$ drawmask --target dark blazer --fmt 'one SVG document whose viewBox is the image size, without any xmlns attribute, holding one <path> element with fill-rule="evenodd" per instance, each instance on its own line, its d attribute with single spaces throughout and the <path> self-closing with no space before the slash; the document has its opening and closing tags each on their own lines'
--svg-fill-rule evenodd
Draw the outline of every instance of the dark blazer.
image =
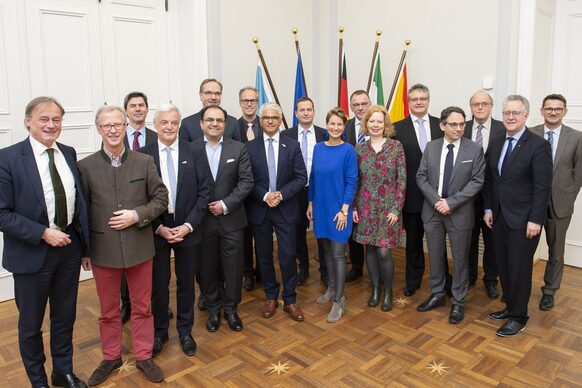
<svg viewBox="0 0 582 388">
<path fill-rule="evenodd" d="M 172 216 L 166 211 L 152 223 L 154 235 L 155 248 L 160 249 L 168 242 L 154 231 L 161 225 L 182 225 L 187 222 L 192 226 L 193 232 L 185 236 L 183 241 L 175 245 L 182 247 L 198 245 L 202 240 L 201 228 L 199 227 L 206 212 L 210 193 L 210 179 L 204 165 L 204 160 L 201 154 L 195 154 L 193 144 L 180 140 L 178 144 L 178 168 L 176 202 L 174 206 L 174 215 Z M 159 141 L 140 149 L 140 152 L 152 156 L 159 175 L 162 176 L 160 168 Z"/>
<path fill-rule="evenodd" d="M 153 143 L 155 143 L 158 137 L 157 132 L 150 129 L 146 127 L 145 130 L 146 137 L 145 140 L 145 146 L 147 146 Z M 124 138 L 124 142 L 125 146 L 127 149 L 131 149 L 129 142 L 127 132 Z"/>
<path fill-rule="evenodd" d="M 222 148 L 219 163 L 216 180 L 213 179 L 210 168 L 203 138 L 199 138 L 194 143 L 194 153 L 201 156 L 201 160 L 211 183 L 211 191 L 208 203 L 220 200 L 223 201 L 228 210 L 228 214 L 223 214 L 218 216 L 218 220 L 225 232 L 230 232 L 244 228 L 247 224 L 247 217 L 245 211 L 244 202 L 252 189 L 254 182 L 248 154 L 245 146 L 241 143 L 228 138 L 223 138 Z M 206 233 L 206 228 L 211 218 L 216 217 L 208 211 L 203 219 L 202 228 L 203 233 Z"/>
<path fill-rule="evenodd" d="M 489 141 L 487 145 L 487 151 L 488 151 L 495 138 L 500 136 L 504 138 L 506 131 L 502 121 L 496 120 L 492 118 L 491 121 L 491 126 L 490 130 L 491 132 L 489 137 Z M 465 127 L 464 137 L 470 139 L 472 138 L 472 133 L 474 122 L 473 118 L 472 120 L 467 121 Z"/>
<path fill-rule="evenodd" d="M 418 170 L 422 155 L 411 117 L 409 116 L 395 123 L 394 122 L 395 132 L 395 139 L 401 142 L 405 153 L 407 174 L 406 196 L 403 209 L 404 213 L 421 213 L 423 207 L 424 197 L 416 182 L 416 174 Z M 442 138 L 444 134 L 439 125 L 439 119 L 429 115 L 431 140 Z"/>
<path fill-rule="evenodd" d="M 552 180 L 552 162 L 550 146 L 547 141 L 531 132 L 526 128 L 509 157 L 507 166 L 502 176 L 499 176 L 498 167 L 501 152 L 505 141 L 505 137 L 496 138 L 490 149 L 486 158 L 486 178 L 483 198 L 484 208 L 493 210 L 493 220 L 495 221 L 500 208 L 509 227 L 513 229 L 525 229 L 528 221 L 543 225 L 546 218 Z"/>
<path fill-rule="evenodd" d="M 287 136 L 280 135 L 277 172 L 277 182 L 276 187 L 281 193 L 283 200 L 276 208 L 271 208 L 262 200 L 269 189 L 269 175 L 263 137 L 260 137 L 246 144 L 250 159 L 255 182 L 255 185 L 246 203 L 247 211 L 250 224 L 261 224 L 267 215 L 267 211 L 271 211 L 274 220 L 283 223 L 293 224 L 299 222 L 299 203 L 297 195 L 307 183 L 307 174 L 299 143 Z"/>
<path fill-rule="evenodd" d="M 242 117 L 240 117 L 237 121 L 239 128 L 240 142 L 244 143 L 248 142 L 247 133 L 247 121 Z M 257 130 L 257 136 L 255 137 L 262 136 L 262 132 L 258 117 L 257 116 L 253 122 L 254 126 L 256 126 Z"/>
<path fill-rule="evenodd" d="M 49 227 L 49 222 L 41 179 L 30 142 L 28 138 L 23 141 L 6 148 L 0 150 L 0 231 L 4 233 L 3 266 L 7 271 L 19 274 L 37 272 L 44 263 L 47 252 L 49 246 L 41 239 L 45 229 Z M 88 252 L 89 233 L 87 209 L 76 164 L 76 153 L 74 149 L 60 143 L 56 143 L 64 156 L 69 167 L 74 177 L 76 189 L 75 213 L 73 219 L 73 224 L 82 242 L 84 252 Z"/>
<path fill-rule="evenodd" d="M 203 133 L 200 125 L 201 115 L 201 111 L 187 117 L 182 120 L 179 135 L 181 139 L 190 142 L 203 137 Z M 239 141 L 241 141 L 239 126 L 236 118 L 227 114 L 224 133 L 224 137 L 233 139 Z"/>
<path fill-rule="evenodd" d="M 281 133 L 299 142 L 301 141 L 301 139 L 300 134 L 298 129 L 298 125 L 297 125 L 283 131 Z M 323 142 L 321 141 L 326 141 L 328 138 L 327 134 L 325 129 L 314 125 L 316 141 L 316 143 Z"/>
<path fill-rule="evenodd" d="M 344 140 L 354 146 L 357 144 L 357 136 L 355 133 L 355 118 L 350 118 L 346 123 L 344 130 L 344 134 L 343 136 Z"/>
</svg>

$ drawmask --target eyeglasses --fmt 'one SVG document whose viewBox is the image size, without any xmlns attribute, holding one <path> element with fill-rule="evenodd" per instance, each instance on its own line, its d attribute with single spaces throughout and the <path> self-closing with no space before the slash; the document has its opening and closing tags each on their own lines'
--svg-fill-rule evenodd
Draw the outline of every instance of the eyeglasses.
<svg viewBox="0 0 582 388">
<path fill-rule="evenodd" d="M 544 112 L 550 114 L 554 112 L 557 114 L 560 114 L 564 112 L 564 108 L 556 108 L 546 107 L 548 108 L 543 108 Z"/>
<path fill-rule="evenodd" d="M 456 129 L 460 128 L 461 129 L 465 127 L 466 123 L 464 122 L 446 122 L 445 124 L 450 126 L 451 128 Z"/>
<path fill-rule="evenodd" d="M 113 124 L 110 124 L 100 125 L 100 128 L 105 131 L 108 132 L 115 128 L 115 130 L 119 131 L 123 129 L 127 124 L 125 123 L 117 123 Z"/>
<path fill-rule="evenodd" d="M 492 105 L 492 103 L 488 102 L 481 102 L 477 103 L 473 103 L 470 105 L 474 108 L 486 108 Z"/>
<path fill-rule="evenodd" d="M 244 99 L 240 100 L 241 103 L 246 105 L 250 105 L 254 104 L 258 102 L 258 99 Z"/>
<path fill-rule="evenodd" d="M 202 120 L 209 124 L 211 124 L 215 122 L 218 124 L 223 124 L 225 123 L 225 119 L 219 118 L 206 118 Z"/>
<path fill-rule="evenodd" d="M 504 111 L 503 113 L 502 111 L 502 115 L 507 118 L 512 117 L 512 116 L 516 118 L 518 117 L 524 113 L 523 111 Z"/>
<path fill-rule="evenodd" d="M 430 99 L 427 97 L 418 97 L 416 98 L 409 98 L 409 101 L 412 102 L 426 102 Z"/>
<path fill-rule="evenodd" d="M 365 102 L 363 103 L 352 103 L 351 106 L 354 110 L 355 109 L 362 107 L 366 107 L 371 104 L 369 102 Z"/>
<path fill-rule="evenodd" d="M 277 116 L 265 116 L 261 117 L 261 120 L 268 121 L 276 121 L 281 119 L 281 117 Z"/>
<path fill-rule="evenodd" d="M 215 96 L 217 97 L 222 95 L 222 92 L 215 92 L 209 91 L 206 91 L 202 92 L 202 94 L 207 97 Z"/>
</svg>

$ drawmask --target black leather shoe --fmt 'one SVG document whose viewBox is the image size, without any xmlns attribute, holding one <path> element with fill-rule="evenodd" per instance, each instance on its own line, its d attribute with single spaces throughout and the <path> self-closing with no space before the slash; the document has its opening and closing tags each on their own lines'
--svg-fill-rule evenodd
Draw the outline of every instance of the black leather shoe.
<svg viewBox="0 0 582 388">
<path fill-rule="evenodd" d="M 303 285 L 306 281 L 309 276 L 309 272 L 308 269 L 300 269 L 300 270 L 297 276 L 297 284 L 299 285 Z"/>
<path fill-rule="evenodd" d="M 167 335 L 163 337 L 159 337 L 155 336 L 154 338 L 152 354 L 152 357 L 155 357 L 161 353 L 163 349 L 164 344 L 168 341 L 168 337 Z"/>
<path fill-rule="evenodd" d="M 485 288 L 487 295 L 490 299 L 496 299 L 499 297 L 499 293 L 497 287 L 494 285 L 489 284 L 485 284 Z"/>
<path fill-rule="evenodd" d="M 124 324 L 128 321 L 129 321 L 131 315 L 131 311 L 130 307 L 126 306 L 122 306 L 120 310 L 122 324 Z"/>
<path fill-rule="evenodd" d="M 509 318 L 510 318 L 510 316 L 506 308 L 504 310 L 493 312 L 488 315 L 490 319 L 495 320 L 505 320 Z"/>
<path fill-rule="evenodd" d="M 168 319 L 173 319 L 174 315 L 172 309 L 168 307 Z"/>
<path fill-rule="evenodd" d="M 186 336 L 181 336 L 179 340 L 182 348 L 182 350 L 187 356 L 191 356 L 195 354 L 197 348 L 197 344 L 196 343 L 191 335 L 184 335 Z"/>
<path fill-rule="evenodd" d="M 539 309 L 543 311 L 547 311 L 551 310 L 554 306 L 554 296 L 549 294 L 543 294 L 539 305 Z"/>
<path fill-rule="evenodd" d="M 220 327 L 221 322 L 220 318 L 220 314 L 221 313 L 218 312 L 214 313 L 210 313 L 208 318 L 206 322 L 206 327 L 209 332 L 216 332 Z"/>
<path fill-rule="evenodd" d="M 81 380 L 76 376 L 72 373 L 64 375 L 60 375 L 52 372 L 51 377 L 51 381 L 53 386 L 59 387 L 78 388 L 86 388 L 87 384 Z"/>
<path fill-rule="evenodd" d="M 252 275 L 248 276 L 249 275 L 244 275 L 243 278 L 243 287 L 246 291 L 250 291 L 254 290 L 255 286 L 254 280 Z"/>
<path fill-rule="evenodd" d="M 449 317 L 449 323 L 453 324 L 457 324 L 464 320 L 464 306 L 456 304 L 451 305 L 451 311 Z"/>
<path fill-rule="evenodd" d="M 503 326 L 499 328 L 496 332 L 497 335 L 503 337 L 512 337 L 516 335 L 525 330 L 525 324 L 522 324 L 512 319 L 509 319 Z"/>
<path fill-rule="evenodd" d="M 206 300 L 205 295 L 201 293 L 198 300 L 198 308 L 200 311 L 204 311 L 207 310 Z"/>
<path fill-rule="evenodd" d="M 346 275 L 346 282 L 352 282 L 356 280 L 361 277 L 362 277 L 362 269 L 352 268 Z"/>
<path fill-rule="evenodd" d="M 403 293 L 406 296 L 411 296 L 415 295 L 415 293 L 418 288 L 418 287 L 411 286 L 407 285 L 408 286 L 405 286 Z"/>
<path fill-rule="evenodd" d="M 224 315 L 225 319 L 226 319 L 231 330 L 236 331 L 240 331 L 243 329 L 243 325 L 242 321 L 236 312 L 232 313 L 226 313 L 225 311 Z"/>
<path fill-rule="evenodd" d="M 445 306 L 445 297 L 443 296 L 437 296 L 433 294 L 424 302 L 417 307 L 417 311 L 422 312 L 424 312 L 432 310 L 432 309 Z"/>
</svg>

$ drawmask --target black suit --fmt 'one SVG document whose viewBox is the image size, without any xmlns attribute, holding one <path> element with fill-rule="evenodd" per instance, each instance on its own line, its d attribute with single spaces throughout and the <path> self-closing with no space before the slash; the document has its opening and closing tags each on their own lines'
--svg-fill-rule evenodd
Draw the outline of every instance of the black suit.
<svg viewBox="0 0 582 388">
<path fill-rule="evenodd" d="M 200 124 L 201 116 L 201 111 L 198 112 L 183 119 L 180 126 L 179 135 L 181 139 L 190 142 L 204 137 Z M 236 140 L 241 141 L 239 128 L 237 119 L 227 114 L 224 133 L 224 137 Z"/>
<path fill-rule="evenodd" d="M 229 213 L 216 216 L 207 211 L 202 223 L 202 229 L 204 242 L 201 247 L 200 266 L 200 283 L 203 293 L 206 297 L 206 304 L 210 313 L 218 313 L 222 307 L 226 313 L 235 313 L 241 298 L 243 260 L 242 253 L 243 228 L 248 224 L 244 206 L 244 201 L 251 190 L 254 183 L 248 154 L 243 144 L 228 138 L 223 138 L 222 146 L 216 178 L 212 177 L 206 151 L 204 139 L 200 138 L 194 142 L 196 154 L 202 154 L 203 164 L 210 177 L 211 191 L 209 203 L 222 200 Z M 223 296 L 221 283 L 224 278 L 225 287 Z M 221 264 L 224 274 L 218 273 Z"/>
<path fill-rule="evenodd" d="M 547 141 L 531 132 L 526 128 L 507 160 L 500 177 L 498 165 L 503 147 L 506 142 L 505 137 L 496 138 L 488 151 L 486 171 L 485 193 L 483 197 L 485 209 L 491 209 L 493 217 L 493 242 L 500 279 L 510 317 L 523 325 L 528 321 L 527 306 L 531 292 L 533 257 L 539 241 L 539 234 L 533 239 L 526 239 L 527 222 L 543 225 L 546 218 L 552 180 L 552 160 L 550 147 Z"/>
<path fill-rule="evenodd" d="M 486 225 L 483 220 L 484 207 L 483 209 L 482 190 L 481 194 L 475 197 L 474 205 L 475 211 L 475 225 L 472 232 L 469 254 L 469 284 L 474 284 L 478 276 L 479 237 L 482 232 L 484 249 L 483 254 L 483 268 L 484 272 L 483 281 L 486 285 L 496 286 L 498 273 L 495 259 L 491 237 L 491 231 Z M 491 119 L 491 125 L 488 144 L 487 145 L 487 153 L 497 137 L 505 137 L 505 128 L 502 121 Z M 466 122 L 464 137 L 472 140 L 472 134 L 474 123 L 473 119 Z"/>
<path fill-rule="evenodd" d="M 237 121 L 239 128 L 240 142 L 245 143 L 249 141 L 247 137 L 248 122 L 241 116 Z M 259 136 L 262 136 L 262 130 L 259 122 L 259 118 L 257 117 L 252 121 L 253 127 L 253 132 L 255 136 L 255 138 Z"/>
<path fill-rule="evenodd" d="M 280 192 L 283 199 L 277 207 L 273 208 L 269 207 L 263 199 L 269 191 L 269 178 L 267 158 L 265 150 L 265 140 L 260 137 L 246 144 L 251 162 L 255 185 L 246 203 L 247 211 L 257 249 L 257 259 L 260 266 L 263 288 L 268 300 L 278 300 L 279 284 L 276 280 L 275 271 L 273 263 L 273 229 L 277 236 L 278 259 L 283 280 L 283 286 L 282 299 L 287 304 L 296 304 L 297 267 L 295 259 L 295 231 L 296 225 L 300 220 L 298 193 L 307 185 L 307 175 L 299 143 L 287 136 L 280 135 L 279 139 L 276 190 Z"/>
<path fill-rule="evenodd" d="M 194 321 L 194 308 L 195 294 L 194 289 L 196 257 L 198 246 L 202 240 L 202 234 L 199 227 L 206 212 L 210 191 L 210 184 L 206 169 L 204 168 L 202 155 L 194 153 L 193 144 L 179 140 L 178 145 L 178 161 L 176 193 L 176 202 L 172 214 L 165 212 L 152 223 L 156 252 L 153 260 L 152 311 L 154 318 L 154 336 L 167 339 L 169 323 L 168 311 L 169 303 L 169 292 L 168 288 L 171 276 L 170 250 L 174 250 L 175 262 L 177 312 L 176 327 L 180 337 L 190 335 Z M 172 244 L 155 232 L 161 225 L 171 228 L 185 224 L 189 223 L 193 231 L 185 236 L 183 242 Z M 141 149 L 140 151 L 153 157 L 159 175 L 163 176 L 160 168 L 159 141 Z"/>
<path fill-rule="evenodd" d="M 421 216 L 424 201 L 424 197 L 416 182 L 416 176 L 420 163 L 422 157 L 422 153 L 411 116 L 409 116 L 393 124 L 396 131 L 395 139 L 401 142 L 405 153 L 407 174 L 406 195 L 403 210 L 403 222 L 406 233 L 406 270 L 405 274 L 407 287 L 419 288 L 421 283 L 425 267 L 425 261 L 423 243 L 424 228 Z M 427 141 L 434 140 L 445 136 L 439 125 L 439 119 L 433 116 L 429 116 L 430 133 L 430 137 Z"/>
<path fill-rule="evenodd" d="M 72 357 L 73 353 L 72 334 L 76 315 L 77 295 L 81 257 L 88 252 L 89 235 L 87 210 L 76 165 L 76 154 L 73 148 L 55 142 L 65 159 L 74 179 L 76 189 L 75 208 L 72 222 L 64 232 L 70 235 L 71 244 L 63 247 L 50 247 L 41 237 L 49 226 L 49 222 L 42 181 L 29 138 L 21 142 L 0 150 L 0 231 L 4 232 L 3 267 L 13 273 L 15 297 L 19 312 L 18 335 L 20 351 L 24 366 L 32 386 L 48 385 L 44 367 L 45 357 L 41 330 L 47 302 L 50 301 L 50 338 L 53 372 L 62 375 L 73 373 Z"/>
</svg>

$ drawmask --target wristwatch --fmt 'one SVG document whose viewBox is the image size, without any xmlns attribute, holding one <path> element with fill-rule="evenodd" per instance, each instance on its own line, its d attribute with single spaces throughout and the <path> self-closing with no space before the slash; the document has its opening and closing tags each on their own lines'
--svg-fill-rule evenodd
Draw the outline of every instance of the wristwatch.
<svg viewBox="0 0 582 388">
<path fill-rule="evenodd" d="M 343 215 L 347 217 L 348 215 L 348 211 L 346 210 L 340 210 Z"/>
</svg>

